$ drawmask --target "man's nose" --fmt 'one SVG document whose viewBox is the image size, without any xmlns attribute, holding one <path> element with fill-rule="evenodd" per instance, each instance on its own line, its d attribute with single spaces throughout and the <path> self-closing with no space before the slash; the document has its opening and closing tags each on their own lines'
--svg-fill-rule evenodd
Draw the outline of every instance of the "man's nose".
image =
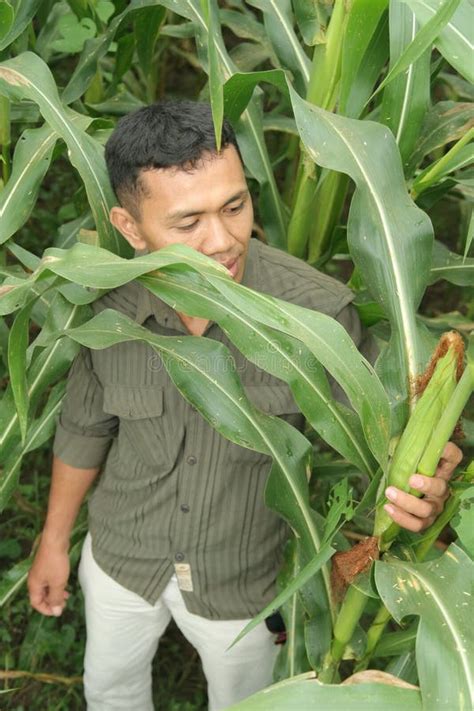
<svg viewBox="0 0 474 711">
<path fill-rule="evenodd" d="M 208 256 L 211 256 L 218 253 L 223 253 L 229 250 L 233 245 L 235 239 L 229 231 L 223 220 L 218 217 L 210 220 L 209 222 L 207 231 L 201 247 L 201 251 Z"/>
</svg>

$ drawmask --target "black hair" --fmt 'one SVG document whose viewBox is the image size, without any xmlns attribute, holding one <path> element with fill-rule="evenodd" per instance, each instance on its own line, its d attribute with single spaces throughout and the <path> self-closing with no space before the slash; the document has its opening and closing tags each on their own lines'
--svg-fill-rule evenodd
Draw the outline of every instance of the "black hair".
<svg viewBox="0 0 474 711">
<path fill-rule="evenodd" d="M 109 177 L 113 188 L 120 202 L 134 217 L 139 218 L 139 200 L 145 193 L 143 184 L 140 180 L 140 171 L 148 169 L 156 169 L 173 167 L 185 170 L 193 170 L 204 157 L 206 153 L 217 154 L 211 104 L 184 100 L 166 100 L 139 109 L 121 118 L 106 144 L 105 156 Z M 221 147 L 234 146 L 242 160 L 234 131 L 228 120 L 224 119 L 221 138 Z"/>
</svg>

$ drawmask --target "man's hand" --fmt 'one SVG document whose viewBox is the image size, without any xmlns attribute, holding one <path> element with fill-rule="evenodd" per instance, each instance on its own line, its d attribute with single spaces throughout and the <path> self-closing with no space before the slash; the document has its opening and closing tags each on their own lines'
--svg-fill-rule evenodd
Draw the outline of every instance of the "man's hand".
<svg viewBox="0 0 474 711">
<path fill-rule="evenodd" d="M 70 568 L 69 557 L 66 547 L 51 546 L 47 541 L 42 541 L 39 547 L 34 561 L 28 576 L 28 588 L 31 606 L 42 614 L 49 616 L 60 616 L 62 612 L 69 594 L 65 589 L 68 580 Z"/>
<path fill-rule="evenodd" d="M 443 510 L 445 502 L 449 495 L 448 482 L 457 466 L 462 460 L 462 451 L 453 443 L 449 441 L 444 450 L 434 477 L 428 477 L 418 474 L 412 475 L 409 481 L 411 487 L 418 490 L 424 494 L 423 498 L 418 498 L 391 486 L 386 489 L 385 494 L 391 503 L 384 505 L 385 509 L 395 523 L 412 532 L 419 532 L 429 527 Z"/>
</svg>

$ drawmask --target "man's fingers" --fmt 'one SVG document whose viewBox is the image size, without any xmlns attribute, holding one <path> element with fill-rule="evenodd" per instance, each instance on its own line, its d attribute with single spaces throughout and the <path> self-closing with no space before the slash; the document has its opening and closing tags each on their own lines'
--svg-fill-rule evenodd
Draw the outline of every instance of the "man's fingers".
<svg viewBox="0 0 474 711">
<path fill-rule="evenodd" d="M 384 508 L 395 523 L 408 530 L 417 533 L 425 529 L 433 523 L 434 519 L 434 515 L 427 518 L 422 518 L 412 515 L 392 504 L 385 504 Z"/>
<path fill-rule="evenodd" d="M 463 454 L 460 448 L 452 442 L 448 442 L 443 452 L 436 471 L 435 476 L 437 478 L 441 478 L 449 481 L 456 467 L 459 465 L 463 458 Z"/>
<path fill-rule="evenodd" d="M 426 519 L 434 516 L 437 508 L 433 501 L 426 499 L 420 499 L 410 494 L 404 492 L 394 487 L 388 487 L 385 493 L 390 502 L 394 503 L 395 505 L 406 513 L 411 514 L 421 519 Z"/>
<path fill-rule="evenodd" d="M 36 586 L 30 584 L 30 591 L 29 593 L 30 603 L 33 608 L 42 614 L 49 616 L 53 614 L 48 603 L 46 599 L 47 590 L 46 586 Z"/>
<path fill-rule="evenodd" d="M 47 601 L 53 615 L 56 616 L 61 616 L 65 603 L 65 584 L 60 585 L 50 586 L 47 597 Z"/>
<path fill-rule="evenodd" d="M 46 582 L 38 583 L 33 579 L 29 579 L 28 583 L 30 603 L 33 608 L 42 614 L 49 616 L 60 616 L 63 610 L 69 594 L 65 589 L 65 584 L 51 585 Z"/>
<path fill-rule="evenodd" d="M 448 487 L 446 479 L 438 477 L 428 477 L 417 474 L 410 477 L 409 482 L 410 486 L 426 495 L 428 497 L 438 497 L 443 498 L 447 495 Z"/>
</svg>

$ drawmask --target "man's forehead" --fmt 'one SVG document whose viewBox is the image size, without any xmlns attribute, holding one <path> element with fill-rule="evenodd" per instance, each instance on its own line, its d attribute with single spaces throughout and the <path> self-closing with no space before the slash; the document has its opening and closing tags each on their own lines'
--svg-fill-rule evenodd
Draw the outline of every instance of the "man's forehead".
<svg viewBox="0 0 474 711">
<path fill-rule="evenodd" d="M 144 199 L 158 202 L 167 215 L 175 215 L 184 211 L 193 213 L 204 212 L 208 209 L 216 209 L 242 197 L 248 193 L 247 185 L 242 167 L 237 152 L 235 156 L 225 157 L 221 154 L 213 159 L 203 162 L 199 167 L 198 163 L 190 170 L 175 167 L 144 170 L 140 173 L 140 181 Z"/>
</svg>

